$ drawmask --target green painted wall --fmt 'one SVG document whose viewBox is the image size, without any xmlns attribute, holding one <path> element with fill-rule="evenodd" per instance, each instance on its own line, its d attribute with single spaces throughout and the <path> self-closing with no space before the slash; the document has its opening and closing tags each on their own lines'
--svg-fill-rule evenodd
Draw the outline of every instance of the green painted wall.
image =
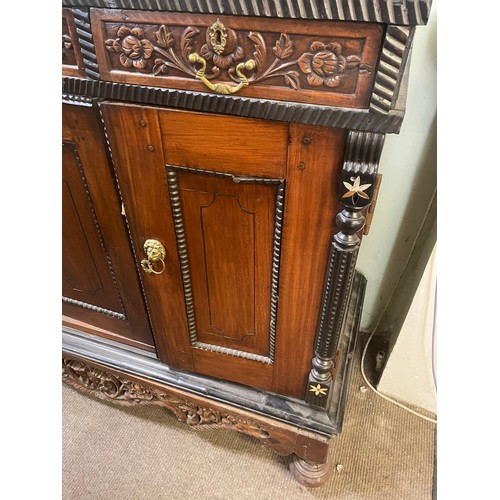
<svg viewBox="0 0 500 500">
<path fill-rule="evenodd" d="M 361 327 L 365 331 L 371 331 L 376 327 L 405 269 L 436 188 L 436 113 L 437 109 L 436 94 L 436 2 L 434 2 L 429 23 L 425 26 L 417 27 L 412 50 L 406 113 L 400 134 L 387 135 L 380 163 L 379 171 L 383 177 L 375 214 L 370 233 L 362 242 L 357 267 L 367 278 L 368 282 Z"/>
</svg>

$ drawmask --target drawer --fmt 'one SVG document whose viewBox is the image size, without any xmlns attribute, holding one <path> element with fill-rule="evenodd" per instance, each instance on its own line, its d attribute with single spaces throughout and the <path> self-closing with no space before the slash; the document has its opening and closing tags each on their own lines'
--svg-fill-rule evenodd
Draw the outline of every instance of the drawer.
<svg viewBox="0 0 500 500">
<path fill-rule="evenodd" d="M 353 108 L 368 108 L 383 31 L 382 24 L 271 19 L 246 17 L 106 9 L 91 9 L 92 32 L 101 79 L 114 82 L 214 93 Z"/>
<path fill-rule="evenodd" d="M 62 8 L 62 76 L 79 77 L 86 77 L 85 72 L 83 59 L 76 30 L 74 15 L 71 9 L 67 8 Z"/>
</svg>

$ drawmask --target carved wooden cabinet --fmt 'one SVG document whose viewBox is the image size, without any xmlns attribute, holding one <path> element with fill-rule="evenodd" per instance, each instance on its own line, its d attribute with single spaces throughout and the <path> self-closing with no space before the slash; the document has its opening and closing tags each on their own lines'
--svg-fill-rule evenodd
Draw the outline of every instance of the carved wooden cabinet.
<svg viewBox="0 0 500 500">
<path fill-rule="evenodd" d="M 414 26 L 427 21 L 431 2 L 357 2 L 206 2 L 144 1 L 139 9 L 127 0 L 63 1 L 63 379 L 84 391 L 125 404 L 161 404 L 191 426 L 225 427 L 255 436 L 281 455 L 294 454 L 290 469 L 298 480 L 310 486 L 322 484 L 330 473 L 327 458 L 329 439 L 340 432 L 366 281 L 355 269 L 356 256 L 378 186 L 377 167 L 386 133 L 398 133 L 404 114 L 405 87 Z"/>
</svg>

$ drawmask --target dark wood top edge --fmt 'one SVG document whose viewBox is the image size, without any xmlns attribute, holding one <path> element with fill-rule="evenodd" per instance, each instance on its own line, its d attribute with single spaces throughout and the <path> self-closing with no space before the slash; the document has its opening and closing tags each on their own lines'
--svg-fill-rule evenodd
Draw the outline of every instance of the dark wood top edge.
<svg viewBox="0 0 500 500">
<path fill-rule="evenodd" d="M 392 110 L 387 114 L 382 114 L 365 109 L 354 109 L 243 97 L 224 96 L 216 94 L 117 83 L 69 77 L 62 77 L 62 91 L 64 96 L 78 96 L 160 106 L 206 112 L 279 121 L 300 123 L 383 133 L 399 133 L 404 116 L 402 111 Z"/>
<path fill-rule="evenodd" d="M 329 418 L 326 411 L 313 408 L 300 400 L 233 383 L 181 371 L 172 368 L 149 356 L 104 342 L 96 338 L 91 338 L 87 335 L 81 335 L 76 330 L 63 328 L 62 339 L 62 350 L 64 355 L 69 357 L 74 356 L 94 362 L 122 372 L 137 376 L 216 401 L 249 411 L 329 437 L 337 433 L 336 426 Z"/>
<path fill-rule="evenodd" d="M 432 0 L 276 0 L 146 0 L 63 0 L 62 5 L 66 7 L 130 9 L 228 15 L 267 17 L 275 18 L 331 20 L 386 23 L 406 26 L 425 25 L 429 18 Z"/>
</svg>

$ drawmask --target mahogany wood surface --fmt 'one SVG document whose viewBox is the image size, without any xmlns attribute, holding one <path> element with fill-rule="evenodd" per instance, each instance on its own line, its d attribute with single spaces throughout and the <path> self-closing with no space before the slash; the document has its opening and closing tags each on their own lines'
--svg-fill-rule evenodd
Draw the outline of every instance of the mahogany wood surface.
<svg viewBox="0 0 500 500">
<path fill-rule="evenodd" d="M 189 61 L 189 54 L 196 52 L 207 60 L 207 74 L 214 83 L 220 82 L 234 84 L 240 81 L 235 75 L 236 64 L 252 59 L 257 63 L 256 71 L 247 71 L 249 85 L 239 90 L 237 95 L 335 106 L 368 108 L 384 28 L 380 24 L 296 20 L 164 12 L 126 11 L 115 9 L 91 9 L 92 30 L 101 78 L 110 81 L 205 92 L 211 91 L 194 76 L 199 67 Z M 210 44 L 210 28 L 218 19 L 226 28 L 226 44 L 220 55 Z"/>
<path fill-rule="evenodd" d="M 187 249 L 194 299 L 197 336 L 199 341 L 267 356 L 269 352 L 269 341 L 271 266 L 276 186 L 253 183 L 236 183 L 226 177 L 180 172 L 178 174 L 181 207 L 187 244 Z"/>
<path fill-rule="evenodd" d="M 64 251 L 63 270 L 63 282 L 62 291 L 64 296 L 116 312 L 122 314 L 121 301 L 114 284 L 107 257 L 101 246 L 101 238 L 94 217 L 93 204 L 89 199 L 76 156 L 77 152 L 74 143 L 63 142 L 63 150 L 62 214 L 63 212 L 62 242 Z"/>
<path fill-rule="evenodd" d="M 147 344 L 131 338 L 119 335 L 114 329 L 115 325 L 111 322 L 107 330 L 104 328 L 106 321 L 100 321 L 100 327 L 96 326 L 94 315 L 96 314 L 91 311 L 80 311 L 77 315 L 82 319 L 78 319 L 62 314 L 62 325 L 68 327 L 95 335 L 138 348 L 147 351 L 157 353 L 154 345 Z M 66 304 L 66 311 L 70 311 L 77 307 Z M 88 318 L 87 322 L 82 320 L 86 315 Z"/>
<path fill-rule="evenodd" d="M 142 282 L 145 290 L 159 357 L 162 361 L 182 369 L 193 371 L 194 368 L 188 335 L 188 328 L 181 272 L 166 176 L 165 159 L 163 154 L 162 141 L 157 115 L 157 109 L 148 107 L 102 103 L 102 112 L 108 135 L 127 219 L 130 229 L 136 262 L 140 262 L 146 256 L 142 246 L 147 239 L 155 239 L 161 242 L 166 249 L 165 270 L 161 275 L 150 275 L 142 274 Z"/>
<path fill-rule="evenodd" d="M 65 298 L 63 305 L 63 315 L 96 326 L 95 333 L 99 335 L 101 330 L 116 334 L 120 339 L 126 337 L 140 347 L 147 346 L 149 351 L 154 345 L 133 259 L 120 212 L 120 205 L 111 174 L 97 118 L 93 108 L 68 105 L 63 106 L 63 151 L 62 162 L 63 184 L 62 206 L 63 222 L 63 280 L 62 291 Z"/>
<path fill-rule="evenodd" d="M 219 172 L 227 172 L 240 175 L 283 178 L 285 173 L 288 139 L 288 124 L 236 117 L 224 117 L 192 112 L 163 110 L 158 116 L 161 130 L 165 161 L 169 164 L 193 167 Z"/>
</svg>

